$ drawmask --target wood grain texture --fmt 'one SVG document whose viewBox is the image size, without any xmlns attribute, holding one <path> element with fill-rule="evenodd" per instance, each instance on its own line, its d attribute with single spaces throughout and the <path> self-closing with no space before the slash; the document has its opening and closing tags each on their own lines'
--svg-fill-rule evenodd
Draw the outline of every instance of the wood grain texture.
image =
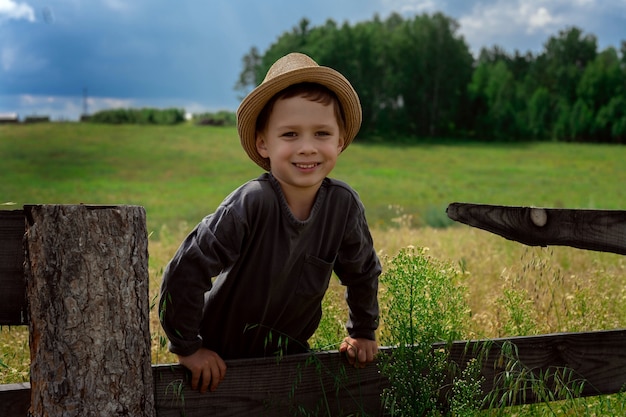
<svg viewBox="0 0 626 417">
<path fill-rule="evenodd" d="M 545 208 L 499 206 L 464 203 L 451 203 L 447 209 L 448 217 L 459 222 L 494 233 L 506 238 L 531 246 L 547 246 L 551 245 L 566 246 L 584 249 L 622 254 L 626 254 L 626 211 L 618 210 L 553 209 Z"/>
<path fill-rule="evenodd" d="M 30 384 L 26 383 L 20 384 L 10 384 L 0 385 L 0 416 L 7 417 L 24 417 L 28 415 L 28 410 L 30 406 L 30 399 L 31 393 L 30 388 Z"/>
<path fill-rule="evenodd" d="M 546 376 L 546 389 L 558 398 L 558 389 L 550 375 L 559 372 L 569 379 L 572 387 L 576 384 L 584 383 L 580 396 L 591 396 L 617 393 L 623 390 L 626 385 L 626 329 L 576 333 L 561 333 L 535 336 L 454 342 L 450 348 L 450 360 L 456 363 L 460 368 L 464 368 L 471 358 L 479 358 L 482 364 L 481 372 L 485 380 L 483 387 L 483 393 L 505 392 L 504 376 L 506 372 L 526 375 L 527 379 L 540 379 L 540 375 Z M 542 400 L 529 389 L 524 392 L 520 392 L 516 398 L 517 403 L 531 404 Z M 512 346 L 513 350 L 504 348 L 506 344 Z"/>
<path fill-rule="evenodd" d="M 24 257 L 23 241 L 25 230 L 24 210 L 0 210 L 0 325 L 27 325 L 27 305 L 25 293 L 24 269 L 23 265 Z"/>
<path fill-rule="evenodd" d="M 305 410 L 319 416 L 382 415 L 380 395 L 387 381 L 379 372 L 376 364 L 370 364 L 362 369 L 355 369 L 337 351 L 287 356 L 279 360 L 274 358 L 227 360 L 227 376 L 215 392 L 199 393 L 191 390 L 186 372 L 179 365 L 159 365 L 154 368 L 157 415 L 161 417 L 195 416 L 298 415 L 297 410 Z"/>
</svg>

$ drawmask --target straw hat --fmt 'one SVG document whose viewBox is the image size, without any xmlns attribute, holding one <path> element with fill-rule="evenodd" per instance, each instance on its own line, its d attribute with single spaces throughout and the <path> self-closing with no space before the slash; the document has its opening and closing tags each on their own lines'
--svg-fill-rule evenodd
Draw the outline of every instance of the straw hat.
<svg viewBox="0 0 626 417">
<path fill-rule="evenodd" d="M 237 126 L 242 147 L 253 161 L 262 168 L 269 171 L 270 167 L 269 161 L 261 156 L 256 150 L 256 122 L 259 114 L 267 103 L 275 94 L 292 85 L 304 82 L 310 82 L 323 85 L 331 90 L 337 95 L 344 114 L 346 129 L 343 150 L 349 145 L 356 135 L 360 127 L 362 119 L 362 112 L 358 95 L 349 82 L 344 76 L 332 68 L 320 66 L 312 59 L 306 55 L 299 53 L 291 53 L 276 61 L 270 68 L 263 82 L 247 95 L 241 103 L 237 111 Z"/>
</svg>

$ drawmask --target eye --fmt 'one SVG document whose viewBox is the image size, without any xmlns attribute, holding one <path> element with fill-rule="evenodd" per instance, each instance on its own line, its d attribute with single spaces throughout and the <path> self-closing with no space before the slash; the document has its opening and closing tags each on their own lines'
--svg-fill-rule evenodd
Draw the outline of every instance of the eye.
<svg viewBox="0 0 626 417">
<path fill-rule="evenodd" d="M 318 131 L 316 134 L 317 136 L 322 137 L 330 136 L 331 134 L 330 132 L 326 131 Z"/>
<path fill-rule="evenodd" d="M 289 138 L 293 138 L 297 136 L 297 133 L 293 131 L 288 131 L 281 134 L 281 137 Z"/>
</svg>

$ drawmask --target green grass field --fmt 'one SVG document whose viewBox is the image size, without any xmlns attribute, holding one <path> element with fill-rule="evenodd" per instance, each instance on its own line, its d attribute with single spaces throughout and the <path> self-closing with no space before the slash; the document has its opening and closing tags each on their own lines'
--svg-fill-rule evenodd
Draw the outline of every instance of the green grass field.
<svg viewBox="0 0 626 417">
<path fill-rule="evenodd" d="M 193 224 L 212 211 L 227 194 L 243 182 L 260 174 L 260 169 L 248 159 L 241 148 L 234 128 L 212 128 L 187 125 L 175 127 L 115 126 L 54 123 L 34 125 L 0 126 L 1 183 L 0 188 L 0 203 L 14 203 L 18 206 L 43 203 L 134 204 L 143 206 L 147 209 L 149 230 L 158 234 L 161 226 L 175 227 L 181 221 Z M 553 207 L 622 209 L 626 201 L 626 170 L 621 168 L 626 156 L 626 146 L 551 143 L 529 144 L 461 144 L 394 146 L 361 144 L 356 141 L 340 158 L 333 175 L 349 183 L 360 193 L 367 210 L 368 219 L 373 227 L 386 227 L 399 210 L 412 217 L 416 225 L 430 224 L 429 217 L 445 217 L 445 206 L 454 201 L 510 205 L 527 205 Z"/>
<path fill-rule="evenodd" d="M 467 338 L 606 329 L 626 326 L 626 257 L 562 247 L 531 248 L 464 225 L 452 225 L 446 222 L 445 209 L 450 202 L 472 202 L 490 204 L 576 208 L 626 209 L 626 169 L 622 168 L 626 157 L 625 146 L 553 143 L 506 144 L 445 142 L 408 146 L 359 143 L 357 139 L 339 159 L 333 176 L 349 183 L 362 195 L 376 246 L 384 260 L 406 246 L 426 247 L 432 257 L 451 263 L 463 271 L 471 317 Z M 55 123 L 34 125 L 0 126 L 0 208 L 17 209 L 26 204 L 132 204 L 146 207 L 149 228 L 151 297 L 155 299 L 162 269 L 186 233 L 238 185 L 262 173 L 248 158 L 240 147 L 235 128 L 183 127 L 109 126 Z M 28 340 L 25 328 L 3 328 L 0 332 L 0 383 L 28 381 Z M 152 314 L 153 362 L 162 363 L 174 360 L 164 347 L 155 310 Z M 328 296 L 328 305 L 339 321 L 345 320 L 341 288 L 334 283 Z M 522 297 L 516 306 L 502 296 L 513 293 Z M 512 308 L 523 306 L 523 317 L 511 318 Z"/>
</svg>

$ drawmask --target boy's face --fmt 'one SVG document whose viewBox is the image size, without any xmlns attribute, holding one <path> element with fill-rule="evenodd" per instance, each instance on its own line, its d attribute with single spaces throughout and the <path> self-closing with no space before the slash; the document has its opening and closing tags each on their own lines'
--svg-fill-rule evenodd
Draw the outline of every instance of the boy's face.
<svg viewBox="0 0 626 417">
<path fill-rule="evenodd" d="M 257 150 L 261 156 L 270 160 L 271 172 L 279 181 L 283 187 L 294 187 L 298 189 L 312 187 L 317 191 L 324 178 L 331 172 L 334 167 L 338 156 L 342 151 L 344 140 L 336 119 L 333 105 L 325 105 L 297 96 L 289 98 L 280 99 L 275 103 L 264 131 L 257 133 L 256 144 Z"/>
</svg>

